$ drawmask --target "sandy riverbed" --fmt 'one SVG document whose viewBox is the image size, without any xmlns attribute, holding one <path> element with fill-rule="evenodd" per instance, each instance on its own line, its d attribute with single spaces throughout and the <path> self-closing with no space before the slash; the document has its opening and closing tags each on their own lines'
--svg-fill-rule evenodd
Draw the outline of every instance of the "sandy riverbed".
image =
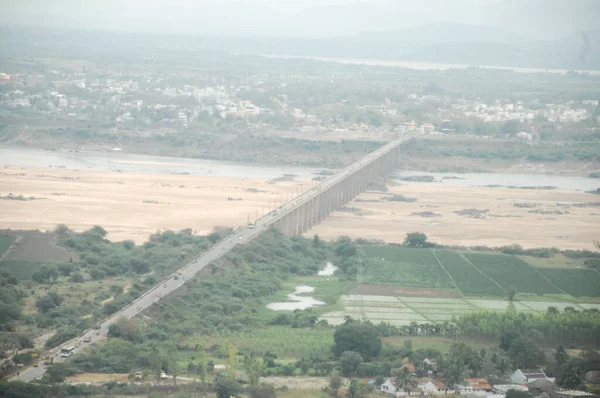
<svg viewBox="0 0 600 398">
<path fill-rule="evenodd" d="M 557 247 L 563 249 L 593 249 L 593 240 L 599 239 L 598 230 L 600 223 L 600 207 L 557 206 L 557 202 L 600 202 L 600 196 L 572 191 L 552 190 L 533 190 L 498 188 L 484 188 L 444 186 L 422 183 L 391 187 L 389 193 L 366 193 L 359 196 L 358 200 L 347 205 L 353 212 L 335 212 L 322 224 L 308 231 L 307 235 L 317 234 L 324 239 L 336 238 L 342 234 L 357 238 L 380 239 L 390 242 L 402 242 L 407 232 L 425 232 L 431 241 L 439 243 L 470 246 L 483 245 L 494 247 L 516 243 L 528 248 L 535 247 Z M 388 194 L 401 194 L 418 200 L 412 203 L 383 201 L 373 202 L 360 202 L 360 200 L 377 200 Z M 459 215 L 453 212 L 465 209 L 489 210 L 485 218 L 479 219 Z M 441 215 L 439 217 L 425 218 L 410 213 L 431 212 Z M 535 214 L 529 212 L 537 210 L 569 212 L 566 214 Z M 536 203 L 535 208 L 519 208 L 512 205 L 516 203 Z"/>
<path fill-rule="evenodd" d="M 0 228 L 52 230 L 60 222 L 80 231 L 99 224 L 107 229 L 111 240 L 131 239 L 139 243 L 158 230 L 191 228 L 199 234 L 209 233 L 216 226 L 238 227 L 245 224 L 248 219 L 267 211 L 283 200 L 308 187 L 309 182 L 288 181 L 269 184 L 265 179 L 88 171 L 48 168 L 29 168 L 6 166 L 0 169 L 0 197 L 10 194 L 42 199 L 36 200 L 1 200 Z M 373 200 L 377 202 L 353 202 L 347 205 L 353 212 L 335 212 L 322 224 L 309 231 L 306 235 L 318 234 L 325 239 L 334 239 L 341 235 L 401 242 L 407 232 L 424 231 L 432 241 L 445 244 L 498 246 L 517 243 L 525 247 L 558 247 L 562 249 L 593 249 L 592 241 L 598 239 L 597 227 L 600 223 L 600 207 L 556 206 L 557 202 L 600 202 L 600 196 L 565 190 L 534 190 L 445 186 L 421 183 L 394 186 L 386 193 L 366 193 L 359 196 L 358 200 Z M 477 219 L 459 215 L 453 212 L 470 208 L 488 210 L 485 218 Z M 418 199 L 415 203 L 379 201 L 383 196 L 395 193 Z M 410 213 L 427 211 L 437 213 L 441 217 L 425 218 Z M 532 210 L 568 212 L 566 214 L 533 214 Z M 516 208 L 514 203 L 536 203 L 535 208 Z"/>
<path fill-rule="evenodd" d="M 139 243 L 147 240 L 149 235 L 160 229 L 178 229 L 191 228 L 199 234 L 209 233 L 216 226 L 238 227 L 245 224 L 247 220 L 268 211 L 287 197 L 291 198 L 300 188 L 307 189 L 310 183 L 306 181 L 288 181 L 271 184 L 262 179 L 253 179 L 111 172 L 77 171 L 64 169 L 4 167 L 0 170 L 0 197 L 10 194 L 39 198 L 35 200 L 1 200 L 0 228 L 52 230 L 57 224 L 63 223 L 78 231 L 87 229 L 94 225 L 101 225 L 108 231 L 110 240 L 131 239 Z"/>
</svg>

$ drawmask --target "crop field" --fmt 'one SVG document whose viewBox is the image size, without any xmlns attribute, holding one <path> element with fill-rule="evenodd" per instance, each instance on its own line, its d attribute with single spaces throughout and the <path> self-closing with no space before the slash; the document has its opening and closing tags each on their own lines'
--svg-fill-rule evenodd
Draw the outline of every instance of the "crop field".
<svg viewBox="0 0 600 398">
<path fill-rule="evenodd" d="M 18 279 L 25 280 L 30 280 L 33 274 L 46 263 L 31 261 L 5 260 L 0 263 L 0 269 L 8 271 L 10 274 Z"/>
<path fill-rule="evenodd" d="M 454 316 L 458 317 L 469 313 L 481 311 L 506 311 L 509 306 L 509 300 L 464 298 L 460 299 L 454 298 L 439 298 L 404 296 L 380 296 L 380 301 L 367 301 L 374 296 L 363 296 L 362 302 L 359 295 L 355 294 L 351 296 L 341 296 L 340 303 L 344 306 L 343 310 L 324 314 L 320 319 L 327 320 L 331 325 L 343 324 L 344 316 L 350 316 L 355 319 L 369 320 L 375 323 L 385 322 L 397 326 L 406 326 L 413 322 L 419 323 L 433 323 L 451 321 Z M 567 307 L 572 307 L 577 310 L 592 308 L 600 308 L 600 304 L 578 304 L 566 302 L 544 301 L 513 301 L 513 305 L 518 312 L 529 313 L 545 313 L 548 307 L 555 307 L 562 311 Z M 397 300 L 396 304 L 391 300 Z"/>
<path fill-rule="evenodd" d="M 16 237 L 9 235 L 3 235 L 5 236 L 0 236 L 0 258 L 8 250 L 14 241 Z"/>
<path fill-rule="evenodd" d="M 431 250 L 425 249 L 411 249 L 389 246 L 372 246 L 363 248 L 365 254 L 363 276 L 363 283 L 380 284 L 388 284 L 402 286 L 445 288 L 453 288 L 453 283 L 445 271 L 441 268 Z"/>
<path fill-rule="evenodd" d="M 600 297 L 600 273 L 592 269 L 567 269 L 548 268 L 538 270 L 552 282 L 567 293 L 573 296 L 580 297 Z"/>
<path fill-rule="evenodd" d="M 506 290 L 512 285 L 516 287 L 518 292 L 523 293 L 546 294 L 561 294 L 562 292 L 554 285 L 547 280 L 538 270 L 516 257 L 508 255 L 472 253 L 465 253 L 465 255 L 472 264 L 488 276 L 494 280 Z"/>
<path fill-rule="evenodd" d="M 506 295 L 506 291 L 495 283 L 490 278 L 483 274 L 458 253 L 454 251 L 446 250 L 440 250 L 435 252 L 437 257 L 451 276 L 452 276 L 456 283 L 458 288 L 466 295 L 483 296 L 502 296 Z"/>
</svg>

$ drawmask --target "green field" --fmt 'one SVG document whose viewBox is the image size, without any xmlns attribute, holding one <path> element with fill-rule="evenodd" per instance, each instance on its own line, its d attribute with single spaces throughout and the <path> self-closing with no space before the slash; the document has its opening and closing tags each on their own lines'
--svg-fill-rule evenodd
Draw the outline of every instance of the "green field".
<svg viewBox="0 0 600 398">
<path fill-rule="evenodd" d="M 0 269 L 8 271 L 11 275 L 21 280 L 27 280 L 31 279 L 32 275 L 42 266 L 47 263 L 30 261 L 8 260 L 0 262 Z"/>
<path fill-rule="evenodd" d="M 592 269 L 554 269 L 549 268 L 545 269 L 539 269 L 540 272 L 561 289 L 573 296 L 580 297 L 600 297 L 600 273 Z"/>
<path fill-rule="evenodd" d="M 404 286 L 446 288 L 453 288 L 454 284 L 448 275 L 440 266 L 430 249 L 414 249 L 390 246 L 370 246 L 362 248 L 365 254 L 363 276 L 363 283 L 374 284 L 382 284 Z"/>
<path fill-rule="evenodd" d="M 269 326 L 269 327 L 243 332 L 233 332 L 216 336 L 207 337 L 205 336 L 193 336 L 185 340 L 185 344 L 193 345 L 198 344 L 209 347 L 215 344 L 225 346 L 227 342 L 231 342 L 237 346 L 239 351 L 255 351 L 264 352 L 269 351 L 283 358 L 299 358 L 307 355 L 312 352 L 327 352 L 333 343 L 333 330 L 326 328 L 321 329 L 319 328 L 308 329 L 298 328 L 291 328 L 288 326 Z"/>
<path fill-rule="evenodd" d="M 502 296 L 506 295 L 506 291 L 496 284 L 488 277 L 480 272 L 457 252 L 448 250 L 440 250 L 435 252 L 438 258 L 448 272 L 454 279 L 459 289 L 464 295 L 485 296 Z"/>
<path fill-rule="evenodd" d="M 561 294 L 562 292 L 554 285 L 547 280 L 538 270 L 516 257 L 508 255 L 494 254 L 464 253 L 471 263 L 488 276 L 494 280 L 506 290 L 512 285 L 516 287 L 518 292 L 522 293 L 545 294 Z"/>
<path fill-rule="evenodd" d="M 3 235 L 5 236 L 0 236 L 0 257 L 8 250 L 16 238 L 14 236 L 8 235 Z"/>
</svg>

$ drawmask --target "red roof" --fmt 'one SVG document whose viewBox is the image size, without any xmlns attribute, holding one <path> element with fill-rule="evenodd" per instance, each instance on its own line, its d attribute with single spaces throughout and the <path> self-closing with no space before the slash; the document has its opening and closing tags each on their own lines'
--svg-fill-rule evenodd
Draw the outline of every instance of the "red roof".
<svg viewBox="0 0 600 398">
<path fill-rule="evenodd" d="M 482 378 L 471 378 L 463 380 L 466 382 L 475 390 L 491 390 L 492 386 L 488 383 L 486 379 Z"/>
</svg>

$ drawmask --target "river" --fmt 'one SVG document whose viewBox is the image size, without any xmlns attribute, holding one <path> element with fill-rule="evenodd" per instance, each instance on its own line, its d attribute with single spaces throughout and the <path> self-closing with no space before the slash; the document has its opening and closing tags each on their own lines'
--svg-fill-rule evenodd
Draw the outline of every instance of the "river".
<svg viewBox="0 0 600 398">
<path fill-rule="evenodd" d="M 78 170 L 103 171 L 116 171 L 155 174 L 186 174 L 198 176 L 212 176 L 267 179 L 280 177 L 284 174 L 294 174 L 298 180 L 310 180 L 323 169 L 306 167 L 257 165 L 234 162 L 132 154 L 119 151 L 97 151 L 45 150 L 31 147 L 0 145 L 0 165 L 27 167 L 57 167 Z M 511 173 L 435 173 L 419 171 L 401 171 L 395 175 L 400 177 L 428 175 L 436 180 L 430 184 L 438 184 L 456 186 L 482 186 L 495 185 L 523 187 L 528 186 L 554 186 L 560 189 L 579 191 L 595 190 L 600 187 L 600 180 L 584 177 L 543 174 Z M 395 180 L 400 184 L 409 184 L 413 182 Z"/>
<path fill-rule="evenodd" d="M 507 70 L 520 73 L 546 73 L 565 74 L 572 70 L 562 69 L 552 69 L 530 68 L 505 66 L 485 65 L 461 64 L 434 63 L 428 62 L 390 60 L 383 60 L 360 58 L 319 57 L 315 56 L 297 56 L 275 55 L 262 55 L 268 58 L 291 59 L 304 59 L 328 62 L 334 62 L 346 64 L 353 64 L 374 66 L 395 67 L 417 70 L 437 70 L 466 69 L 472 67 L 495 70 Z M 600 70 L 575 70 L 575 72 L 584 73 L 591 75 L 600 75 Z"/>
<path fill-rule="evenodd" d="M 55 167 L 76 170 L 103 171 L 116 171 L 155 174 L 185 174 L 199 176 L 213 176 L 247 178 L 270 179 L 280 177 L 284 174 L 294 174 L 298 180 L 310 180 L 324 168 L 318 168 L 286 166 L 273 166 L 201 159 L 180 158 L 133 154 L 120 151 L 62 150 L 46 150 L 37 148 L 18 146 L 0 145 L 0 165 L 5 165 L 25 167 Z"/>
<path fill-rule="evenodd" d="M 578 191 L 587 191 L 594 190 L 600 187 L 600 179 L 596 179 L 587 177 L 544 174 L 518 173 L 441 173 L 410 171 L 402 171 L 395 174 L 396 177 L 422 176 L 431 176 L 436 180 L 429 184 L 438 184 L 452 186 L 458 186 L 469 187 L 497 185 L 508 187 L 533 187 L 552 186 L 558 189 Z M 420 182 L 413 182 L 396 179 L 395 182 L 402 184 L 412 184 Z"/>
</svg>

